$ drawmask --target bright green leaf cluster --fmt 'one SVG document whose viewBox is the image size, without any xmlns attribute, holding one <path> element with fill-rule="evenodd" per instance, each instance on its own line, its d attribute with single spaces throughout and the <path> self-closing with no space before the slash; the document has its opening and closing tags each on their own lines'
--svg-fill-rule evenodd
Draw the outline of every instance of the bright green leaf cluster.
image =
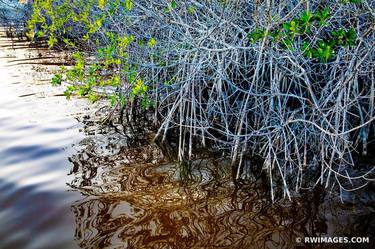
<svg viewBox="0 0 375 249">
<path fill-rule="evenodd" d="M 263 29 L 262 29 L 259 28 L 254 31 L 249 33 L 248 36 L 249 40 L 253 43 L 254 43 L 262 39 L 266 36 L 266 31 Z"/>
<path fill-rule="evenodd" d="M 333 31 L 327 34 L 326 30 L 320 35 L 324 37 L 320 41 L 314 44 L 311 40 L 311 31 L 314 26 L 318 30 L 319 30 L 328 25 L 328 21 L 331 15 L 329 9 L 325 7 L 325 9 L 316 11 L 315 13 L 308 11 L 304 11 L 299 18 L 294 19 L 289 22 L 284 23 L 279 27 L 267 33 L 264 29 L 258 28 L 248 34 L 249 41 L 253 44 L 264 39 L 262 38 L 269 38 L 274 42 L 280 43 L 286 50 L 294 51 L 298 40 L 302 40 L 303 42 L 302 53 L 308 57 L 317 59 L 325 63 L 334 58 L 335 50 L 341 47 L 346 47 L 355 45 L 357 35 L 353 28 L 346 30 L 342 28 Z"/>
<path fill-rule="evenodd" d="M 357 4 L 361 3 L 361 0 L 342 0 L 344 1 L 342 2 L 347 4 L 348 3 L 352 3 Z"/>
<path fill-rule="evenodd" d="M 51 84 L 54 86 L 61 85 L 63 76 L 60 74 L 55 74 L 51 80 Z"/>
</svg>

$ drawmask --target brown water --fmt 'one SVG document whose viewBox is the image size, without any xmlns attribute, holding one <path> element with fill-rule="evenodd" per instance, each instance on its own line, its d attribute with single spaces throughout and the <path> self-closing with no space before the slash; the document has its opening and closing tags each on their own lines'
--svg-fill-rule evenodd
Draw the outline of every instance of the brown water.
<svg viewBox="0 0 375 249">
<path fill-rule="evenodd" d="M 249 179 L 243 182 L 240 188 L 232 183 L 227 160 L 223 158 L 203 158 L 183 167 L 164 160 L 156 145 L 131 143 L 115 132 L 108 129 L 103 135 L 99 125 L 87 119 L 82 123 L 74 119 L 87 112 L 85 102 L 81 100 L 67 101 L 61 96 L 62 88 L 51 88 L 47 83 L 52 71 L 56 69 L 52 64 L 61 59 L 57 53 L 27 49 L 24 43 L 11 46 L 8 39 L 2 38 L 0 42 L 0 73 L 1 77 L 0 106 L 0 248 L 66 249 L 81 248 L 235 248 L 340 248 L 340 244 L 315 246 L 295 243 L 297 237 L 314 236 L 373 236 L 375 220 L 374 213 L 374 196 L 372 191 L 353 200 L 346 195 L 345 203 L 340 203 L 334 194 L 325 194 L 321 191 L 306 193 L 290 201 L 280 199 L 275 203 L 271 202 L 268 193 L 261 184 L 261 179 Z M 373 244 L 361 244 L 353 248 L 374 248 L 374 237 L 370 237 Z M 342 248 L 352 248 L 347 245 L 341 245 Z M 85 133 L 79 131 L 83 126 Z"/>
<path fill-rule="evenodd" d="M 120 146 L 117 135 L 99 135 L 85 141 L 84 149 L 70 158 L 73 164 L 72 172 L 75 177 L 71 185 L 87 196 L 73 205 L 76 221 L 76 238 L 82 248 L 255 248 L 309 248 L 295 242 L 297 237 L 314 236 L 371 236 L 374 228 L 374 216 L 373 201 L 367 200 L 365 204 L 360 201 L 354 205 L 347 203 L 341 204 L 334 195 L 326 195 L 319 191 L 305 194 L 291 201 L 281 200 L 271 204 L 270 197 L 258 181 L 248 179 L 240 188 L 236 188 L 231 179 L 230 170 L 224 167 L 230 163 L 224 158 L 209 158 L 197 160 L 187 169 L 158 159 L 160 154 L 154 145 Z M 315 246 L 310 248 L 342 248 L 338 245 Z M 372 248 L 373 244 L 362 244 L 359 248 Z"/>
</svg>

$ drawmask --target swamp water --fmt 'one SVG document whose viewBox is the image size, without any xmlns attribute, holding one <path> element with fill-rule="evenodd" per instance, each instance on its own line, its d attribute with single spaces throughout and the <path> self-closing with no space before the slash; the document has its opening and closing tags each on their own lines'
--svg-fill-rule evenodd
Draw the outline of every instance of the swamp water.
<svg viewBox="0 0 375 249">
<path fill-rule="evenodd" d="M 82 117 L 89 112 L 85 100 L 75 99 L 67 102 L 61 94 L 64 88 L 50 88 L 51 72 L 58 67 L 53 65 L 65 60 L 64 55 L 43 50 L 31 49 L 23 42 L 12 42 L 3 36 L 0 41 L 0 206 L 0 249 L 24 249 L 125 248 L 239 248 L 243 249 L 272 248 L 374 248 L 374 195 L 370 194 L 352 204 L 349 200 L 342 204 L 334 194 L 308 193 L 292 201 L 282 200 L 272 203 L 268 194 L 256 181 L 247 181 L 241 189 L 232 184 L 230 170 L 225 169 L 226 160 L 221 158 L 203 158 L 194 162 L 186 173 L 174 164 L 164 160 L 159 149 L 153 145 L 141 144 L 127 144 L 126 140 L 114 131 L 108 130 L 103 134 L 95 123 Z M 351 246 L 343 244 L 307 245 L 296 243 L 296 238 L 306 236 L 371 236 L 371 243 Z"/>
</svg>

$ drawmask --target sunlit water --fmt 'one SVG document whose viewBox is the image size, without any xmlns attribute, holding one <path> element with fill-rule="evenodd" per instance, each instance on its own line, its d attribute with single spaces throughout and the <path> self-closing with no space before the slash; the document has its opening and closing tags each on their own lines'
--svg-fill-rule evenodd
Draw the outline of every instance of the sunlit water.
<svg viewBox="0 0 375 249">
<path fill-rule="evenodd" d="M 71 208 L 72 203 L 79 198 L 79 194 L 70 190 L 66 183 L 70 181 L 67 175 L 69 168 L 68 156 L 74 152 L 72 145 L 82 138 L 78 130 L 80 126 L 74 117 L 80 110 L 76 105 L 67 102 L 64 97 L 56 96 L 61 90 L 51 88 L 44 79 L 52 77 L 43 71 L 52 67 L 37 66 L 36 62 L 41 62 L 50 56 L 44 52 L 26 49 L 24 43 L 11 44 L 7 38 L 2 37 L 0 41 L 0 202 L 0 248 L 9 249 L 27 248 L 31 249 L 54 248 L 69 249 L 78 247 L 74 241 L 74 218 Z"/>
<path fill-rule="evenodd" d="M 85 113 L 85 102 L 81 100 L 67 101 L 60 94 L 63 89 L 49 87 L 47 79 L 51 78 L 52 66 L 42 66 L 56 60 L 56 53 L 28 49 L 22 42 L 12 47 L 8 39 L 2 38 L 0 42 L 0 150 L 0 249 L 35 249 L 114 248 L 118 249 L 133 248 L 193 249 L 210 248 L 247 249 L 270 248 L 319 248 L 296 243 L 296 237 L 313 236 L 371 236 L 374 230 L 374 197 L 371 193 L 360 202 L 353 204 L 348 202 L 341 204 L 335 196 L 318 191 L 297 197 L 293 201 L 283 200 L 272 203 L 268 192 L 260 180 L 249 179 L 236 186 L 232 180 L 228 161 L 222 158 L 204 158 L 194 161 L 191 166 L 181 167 L 165 160 L 156 145 L 131 143 L 113 131 L 103 134 L 91 132 L 99 127 L 93 122 L 85 122 L 85 135 L 78 130 L 84 126 L 74 118 Z M 348 248 L 343 245 L 321 245 L 320 248 Z M 373 248 L 373 244 L 364 244 L 356 248 Z"/>
</svg>

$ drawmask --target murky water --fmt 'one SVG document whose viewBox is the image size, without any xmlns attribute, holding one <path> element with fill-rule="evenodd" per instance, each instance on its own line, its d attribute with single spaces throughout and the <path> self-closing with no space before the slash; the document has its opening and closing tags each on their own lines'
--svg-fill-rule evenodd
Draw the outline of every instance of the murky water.
<svg viewBox="0 0 375 249">
<path fill-rule="evenodd" d="M 85 102 L 81 100 L 67 101 L 61 95 L 62 89 L 50 87 L 47 82 L 56 60 L 57 53 L 27 49 L 25 44 L 12 45 L 3 37 L 0 41 L 0 73 L 1 77 L 0 106 L 0 248 L 66 249 L 81 248 L 197 248 L 348 248 L 347 245 L 328 244 L 316 246 L 295 243 L 297 237 L 314 236 L 371 236 L 371 244 L 360 244 L 355 248 L 374 248 L 374 230 L 375 220 L 374 211 L 375 197 L 372 192 L 354 200 L 354 205 L 349 197 L 341 204 L 336 196 L 317 191 L 303 194 L 292 201 L 280 200 L 272 204 L 260 178 L 243 182 L 240 188 L 233 184 L 227 160 L 223 158 L 203 158 L 183 167 L 164 160 L 160 151 L 155 145 L 130 143 L 114 131 L 96 132 L 100 127 L 89 119 L 84 122 L 85 134 L 78 131 L 84 126 L 74 118 L 86 113 Z"/>
<path fill-rule="evenodd" d="M 296 242 L 296 238 L 308 236 L 372 236 L 374 225 L 373 201 L 354 205 L 340 203 L 337 198 L 319 191 L 304 194 L 292 201 L 280 200 L 271 204 L 270 197 L 262 186 L 260 179 L 243 183 L 242 188 L 236 188 L 231 179 L 230 169 L 224 167 L 230 163 L 222 158 L 204 158 L 195 161 L 187 169 L 159 159 L 161 154 L 154 145 L 120 146 L 116 135 L 99 136 L 86 140 L 81 151 L 72 157 L 72 173 L 75 177 L 71 186 L 82 192 L 86 197 L 73 205 L 76 222 L 76 238 L 82 248 L 255 248 L 310 248 Z M 311 248 L 341 248 L 340 245 L 315 246 Z M 373 244 L 363 244 L 358 248 L 372 248 Z M 365 225 L 364 220 L 369 220 Z"/>
</svg>

